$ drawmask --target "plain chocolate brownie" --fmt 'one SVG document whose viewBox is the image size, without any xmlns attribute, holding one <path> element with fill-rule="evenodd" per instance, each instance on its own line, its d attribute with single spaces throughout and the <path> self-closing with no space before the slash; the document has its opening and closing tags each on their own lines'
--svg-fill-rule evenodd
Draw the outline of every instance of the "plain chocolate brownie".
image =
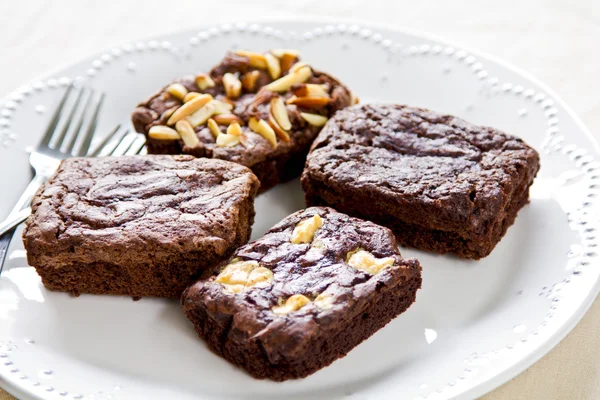
<svg viewBox="0 0 600 400">
<path fill-rule="evenodd" d="M 261 182 L 261 192 L 280 182 L 300 176 L 310 145 L 328 118 L 338 110 L 350 105 L 353 100 L 350 90 L 328 74 L 314 70 L 298 59 L 299 53 L 294 50 L 273 50 L 262 54 L 245 51 L 231 52 L 207 74 L 184 77 L 163 88 L 138 105 L 132 115 L 132 121 L 137 131 L 146 135 L 148 151 L 155 154 L 174 154 L 185 153 L 200 157 L 217 158 L 235 162 L 251 168 Z"/>
<path fill-rule="evenodd" d="M 478 259 L 488 255 L 513 223 L 519 210 L 528 202 L 529 189 L 539 169 L 539 154 L 522 140 L 492 128 L 475 125 L 458 118 L 424 109 L 398 105 L 363 105 L 351 107 L 339 112 L 329 121 L 313 144 L 302 177 L 302 183 L 308 205 L 328 205 L 348 214 L 374 221 L 392 229 L 401 244 L 439 253 L 453 253 L 461 257 Z"/>
<path fill-rule="evenodd" d="M 197 159 L 188 155 L 176 156 L 134 156 L 68 159 L 63 161 L 58 170 L 39 190 L 32 201 L 32 214 L 27 222 L 23 238 L 29 264 L 35 267 L 46 287 L 52 290 L 69 292 L 76 296 L 82 293 L 127 295 L 135 297 L 150 296 L 178 298 L 183 290 L 196 279 L 202 270 L 229 257 L 236 248 L 248 241 L 254 216 L 253 202 L 259 183 L 250 170 L 237 164 L 219 160 Z"/>
<path fill-rule="evenodd" d="M 343 356 L 408 308 L 415 300 L 416 293 L 421 285 L 421 268 L 417 260 L 401 258 L 393 233 L 389 229 L 322 207 L 314 207 L 289 215 L 259 239 L 239 248 L 229 261 L 206 271 L 201 279 L 186 290 L 181 299 L 183 309 L 199 334 L 213 351 L 257 378 L 281 381 L 308 376 Z"/>
</svg>

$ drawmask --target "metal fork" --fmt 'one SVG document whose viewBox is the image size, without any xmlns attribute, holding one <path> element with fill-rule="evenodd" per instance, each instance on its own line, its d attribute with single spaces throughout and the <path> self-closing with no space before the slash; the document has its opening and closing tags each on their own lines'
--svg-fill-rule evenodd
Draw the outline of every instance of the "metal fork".
<svg viewBox="0 0 600 400">
<path fill-rule="evenodd" d="M 21 196 L 5 221 L 0 224 L 0 273 L 2 268 L 8 246 L 17 225 L 28 217 L 30 213 L 29 205 L 34 194 L 39 188 L 57 169 L 62 159 L 72 156 L 84 156 L 138 154 L 143 150 L 143 143 L 137 134 L 132 136 L 128 129 L 123 129 L 118 125 L 97 145 L 95 150 L 88 154 L 104 97 L 104 92 L 97 96 L 90 89 L 86 99 L 82 101 L 86 90 L 82 88 L 76 89 L 75 99 L 61 129 L 58 128 L 66 104 L 74 87 L 69 86 L 62 98 L 38 146 L 30 155 L 30 163 L 35 172 L 34 177 Z M 73 123 L 75 123 L 70 139 L 66 142 L 67 135 Z M 84 127 L 88 114 L 90 117 L 85 130 Z M 78 149 L 74 150 L 78 140 L 80 143 Z M 81 107 L 83 103 L 83 107 L 78 116 L 77 110 Z M 98 98 L 93 102 L 93 97 Z M 116 136 L 119 140 L 113 140 Z"/>
</svg>

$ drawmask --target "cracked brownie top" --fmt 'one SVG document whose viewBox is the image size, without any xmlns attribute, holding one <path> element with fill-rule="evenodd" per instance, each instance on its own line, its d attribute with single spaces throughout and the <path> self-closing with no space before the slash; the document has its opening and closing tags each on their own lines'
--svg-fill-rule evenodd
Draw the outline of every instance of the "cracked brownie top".
<svg viewBox="0 0 600 400">
<path fill-rule="evenodd" d="M 149 261 L 167 248 L 171 251 L 195 251 L 205 249 L 222 255 L 235 238 L 241 205 L 254 197 L 258 188 L 258 181 L 246 167 L 220 160 L 196 159 L 190 156 L 122 156 L 124 157 L 74 158 L 64 160 L 57 171 L 37 193 L 32 202 L 32 215 L 28 221 L 24 235 L 32 253 L 41 253 L 50 260 L 60 260 L 61 255 L 84 262 L 96 261 L 113 262 L 139 258 L 140 253 L 131 250 L 145 249 Z"/>
<path fill-rule="evenodd" d="M 326 207 L 313 207 L 292 214 L 276 225 L 261 238 L 239 248 L 228 262 L 205 272 L 202 279 L 188 288 L 182 297 L 183 310 L 202 307 L 215 319 L 232 318 L 230 329 L 233 333 L 225 336 L 239 341 L 259 339 L 273 363 L 279 356 L 307 350 L 302 346 L 315 335 L 326 335 L 328 325 L 352 318 L 362 312 L 371 300 L 390 290 L 396 291 L 406 284 L 406 290 L 416 290 L 420 284 L 420 264 L 414 259 L 405 260 L 401 257 L 394 237 L 390 230 L 372 223 L 348 216 Z M 290 335 L 297 339 L 290 342 Z"/>
<path fill-rule="evenodd" d="M 314 70 L 307 64 L 299 61 L 299 51 L 290 49 L 279 49 L 261 53 L 240 50 L 227 53 L 223 60 L 208 73 L 184 77 L 163 88 L 138 105 L 131 116 L 136 131 L 147 134 L 151 152 L 158 153 L 181 152 L 198 156 L 229 160 L 250 167 L 269 158 L 284 154 L 297 147 L 308 146 L 331 115 L 338 110 L 350 105 L 352 101 L 350 91 L 336 79 L 327 74 Z"/>
<path fill-rule="evenodd" d="M 487 221 L 498 217 L 505 209 L 515 191 L 524 182 L 530 185 L 539 168 L 539 154 L 522 140 L 492 128 L 474 125 L 458 118 L 424 109 L 398 105 L 359 105 L 340 111 L 329 121 L 312 145 L 302 180 L 314 186 L 321 182 L 332 192 L 352 198 L 352 191 L 368 191 L 375 202 L 385 202 L 387 208 L 394 209 L 397 217 L 408 223 L 414 223 L 434 229 L 453 230 L 458 226 L 476 234 L 484 231 Z"/>
</svg>

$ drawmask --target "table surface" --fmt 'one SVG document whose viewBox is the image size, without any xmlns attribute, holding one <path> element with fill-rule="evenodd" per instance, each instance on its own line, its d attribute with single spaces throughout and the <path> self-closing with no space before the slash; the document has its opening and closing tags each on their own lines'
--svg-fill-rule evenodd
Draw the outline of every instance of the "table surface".
<svg viewBox="0 0 600 400">
<path fill-rule="evenodd" d="M 214 3 L 195 0 L 179 0 L 175 2 L 148 0 L 109 2 L 57 0 L 28 0 L 26 7 L 22 1 L 4 0 L 0 3 L 0 15 L 5 17 L 0 25 L 0 97 L 7 95 L 18 86 L 52 69 L 75 62 L 102 49 L 149 36 L 194 28 L 214 16 L 214 21 L 290 17 L 322 17 L 359 18 L 373 22 L 384 22 L 416 30 L 430 32 L 447 39 L 495 55 L 528 71 L 554 89 L 577 113 L 596 136 L 600 138 L 600 52 L 596 51 L 600 37 L 600 2 L 596 0 L 506 0 L 499 2 L 484 2 L 476 0 L 461 0 L 438 2 L 423 2 L 403 0 L 348 0 L 328 1 L 318 0 L 270 1 L 266 0 L 238 1 L 220 0 Z M 512 399 L 600 399 L 600 301 L 598 299 L 579 325 L 551 352 L 524 373 L 486 396 L 485 400 Z M 0 388 L 0 400 L 13 399 Z"/>
</svg>

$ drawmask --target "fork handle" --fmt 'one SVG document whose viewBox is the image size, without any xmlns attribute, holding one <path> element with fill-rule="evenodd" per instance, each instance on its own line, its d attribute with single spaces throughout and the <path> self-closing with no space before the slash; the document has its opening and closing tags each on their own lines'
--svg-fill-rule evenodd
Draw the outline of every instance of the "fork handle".
<svg viewBox="0 0 600 400">
<path fill-rule="evenodd" d="M 36 174 L 28 185 L 15 205 L 9 215 L 10 216 L 17 213 L 30 204 L 31 200 L 41 185 L 45 182 L 48 177 L 41 174 Z"/>
<path fill-rule="evenodd" d="M 11 213 L 8 218 L 0 223 L 0 236 L 7 232 L 14 228 L 26 219 L 28 218 L 31 213 L 31 209 L 28 207 L 16 213 Z"/>
<path fill-rule="evenodd" d="M 13 236 L 15 232 L 16 228 L 13 228 L 13 229 L 0 236 L 0 274 L 1 274 L 4 264 L 4 263 L 10 243 Z"/>
</svg>

